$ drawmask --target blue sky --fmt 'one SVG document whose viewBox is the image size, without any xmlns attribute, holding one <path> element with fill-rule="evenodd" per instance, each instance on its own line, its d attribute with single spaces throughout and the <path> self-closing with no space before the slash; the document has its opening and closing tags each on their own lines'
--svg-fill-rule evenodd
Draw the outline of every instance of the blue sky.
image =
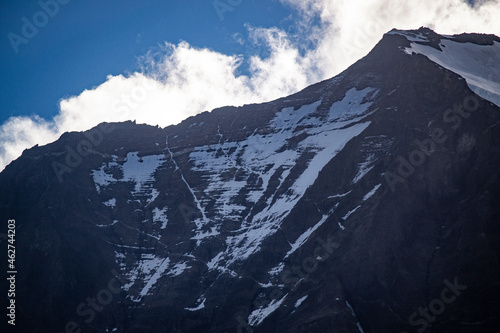
<svg viewBox="0 0 500 333">
<path fill-rule="evenodd" d="M 267 101 L 290 94 L 320 80 L 334 76 L 368 53 L 387 31 L 393 28 L 412 29 L 427 26 L 440 33 L 484 32 L 500 35 L 500 0 L 478 0 L 473 7 L 465 0 L 173 0 L 166 1 L 154 0 L 135 1 L 128 0 L 19 0 L 0 3 L 0 171 L 27 148 L 52 142 L 65 132 L 86 130 L 104 121 L 136 120 L 140 123 L 164 126 L 177 123 L 189 116 L 224 105 L 239 105 Z"/>
<path fill-rule="evenodd" d="M 228 54 L 248 52 L 245 47 L 237 43 L 233 37 L 235 33 L 245 34 L 245 23 L 257 26 L 277 26 L 287 29 L 290 25 L 291 8 L 273 0 L 267 1 L 246 0 L 235 6 L 230 5 L 228 0 L 218 3 L 208 0 L 176 0 L 172 1 L 152 0 L 141 1 L 95 0 L 72 0 L 60 7 L 59 13 L 49 20 L 27 44 L 19 44 L 17 54 L 7 36 L 11 31 L 22 37 L 23 16 L 33 22 L 33 16 L 42 9 L 37 0 L 3 1 L 0 8 L 2 18 L 0 22 L 1 35 L 0 84 L 0 124 L 11 116 L 37 114 L 48 119 L 58 112 L 58 102 L 61 98 L 78 94 L 84 90 L 103 83 L 109 74 L 117 75 L 138 70 L 137 58 L 143 55 L 150 49 L 166 41 L 177 43 L 184 40 L 195 46 L 206 47 Z M 241 1 L 234 0 L 230 3 L 236 4 Z M 51 1 L 41 0 L 48 5 Z"/>
</svg>

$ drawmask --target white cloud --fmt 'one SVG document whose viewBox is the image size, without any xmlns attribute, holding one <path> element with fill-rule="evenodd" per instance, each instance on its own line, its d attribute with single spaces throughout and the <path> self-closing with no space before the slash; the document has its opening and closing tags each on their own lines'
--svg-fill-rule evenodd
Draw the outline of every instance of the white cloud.
<svg viewBox="0 0 500 333">
<path fill-rule="evenodd" d="M 122 121 L 131 119 L 141 123 L 164 126 L 177 123 L 189 116 L 224 105 L 239 105 L 270 100 L 289 94 L 319 80 L 333 76 L 369 52 L 385 33 L 393 28 L 410 29 L 427 26 L 440 33 L 482 32 L 500 35 L 500 0 L 477 1 L 473 8 L 461 0 L 424 0 L 416 1 L 374 0 L 280 0 L 295 9 L 301 19 L 296 22 L 297 35 L 290 35 L 276 28 L 248 28 L 248 41 L 244 40 L 242 35 L 237 36 L 239 43 L 252 43 L 268 51 L 269 56 L 263 58 L 257 55 L 245 59 L 241 56 L 223 54 L 207 49 L 200 49 L 183 42 L 176 45 L 168 43 L 155 53 L 147 54 L 144 58 L 145 71 L 127 76 L 109 76 L 103 84 L 91 90 L 86 90 L 79 95 L 60 101 L 60 113 L 49 122 L 36 117 L 13 117 L 0 126 L 0 169 L 20 155 L 23 149 L 53 141 L 64 132 L 86 130 L 104 121 Z M 242 62 L 248 62 L 249 76 L 238 74 Z"/>
</svg>

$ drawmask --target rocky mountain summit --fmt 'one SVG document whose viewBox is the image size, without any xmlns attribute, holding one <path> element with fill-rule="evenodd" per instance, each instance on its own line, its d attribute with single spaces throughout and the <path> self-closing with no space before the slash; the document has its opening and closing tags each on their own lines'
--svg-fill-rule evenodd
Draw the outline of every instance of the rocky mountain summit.
<svg viewBox="0 0 500 333">
<path fill-rule="evenodd" d="M 88 131 L 67 133 L 49 145 L 31 148 L 0 172 L 0 215 L 3 221 L 16 219 L 17 291 L 17 329 L 25 332 L 494 332 L 500 323 L 500 38 L 493 35 L 467 34 L 445 37 L 425 28 L 409 31 L 392 30 L 363 58 L 336 77 L 310 86 L 296 94 L 267 103 L 221 108 L 189 118 L 177 125 L 162 128 L 128 122 L 104 123 Z"/>
</svg>

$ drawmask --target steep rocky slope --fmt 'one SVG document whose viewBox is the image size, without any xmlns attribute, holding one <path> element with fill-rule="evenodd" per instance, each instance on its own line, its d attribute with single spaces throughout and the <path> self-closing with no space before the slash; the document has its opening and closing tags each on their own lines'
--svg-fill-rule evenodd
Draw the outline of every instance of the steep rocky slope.
<svg viewBox="0 0 500 333">
<path fill-rule="evenodd" d="M 499 325 L 500 277 L 499 255 L 500 237 L 500 144 L 498 95 L 500 38 L 489 35 L 440 36 L 423 27 L 415 31 L 390 31 L 366 57 L 336 77 L 313 85 L 296 94 L 264 104 L 226 107 L 206 112 L 164 129 L 130 122 L 100 125 L 84 133 L 67 133 L 52 144 L 27 150 L 0 174 L 1 220 L 17 219 L 17 318 L 20 331 L 41 332 L 350 332 L 489 332 Z"/>
</svg>

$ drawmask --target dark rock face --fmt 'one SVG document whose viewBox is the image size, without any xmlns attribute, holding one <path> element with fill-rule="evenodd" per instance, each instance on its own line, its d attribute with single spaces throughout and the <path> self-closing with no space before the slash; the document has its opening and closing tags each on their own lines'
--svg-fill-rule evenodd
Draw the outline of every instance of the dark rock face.
<svg viewBox="0 0 500 333">
<path fill-rule="evenodd" d="M 472 92 L 463 78 L 435 64 L 425 56 L 401 51 L 411 43 L 403 34 L 387 34 L 370 54 L 333 79 L 323 81 L 289 97 L 264 104 L 222 108 L 196 116 L 164 129 L 130 122 L 101 125 L 85 133 L 67 133 L 50 145 L 29 149 L 0 174 L 1 221 L 15 218 L 17 259 L 16 327 L 21 332 L 398 332 L 493 332 L 500 322 L 500 258 L 500 156 L 499 107 Z M 492 45 L 499 37 L 484 35 L 460 35 L 456 41 Z M 425 43 L 439 45 L 440 36 L 425 28 L 410 33 L 430 36 Z"/>
</svg>

